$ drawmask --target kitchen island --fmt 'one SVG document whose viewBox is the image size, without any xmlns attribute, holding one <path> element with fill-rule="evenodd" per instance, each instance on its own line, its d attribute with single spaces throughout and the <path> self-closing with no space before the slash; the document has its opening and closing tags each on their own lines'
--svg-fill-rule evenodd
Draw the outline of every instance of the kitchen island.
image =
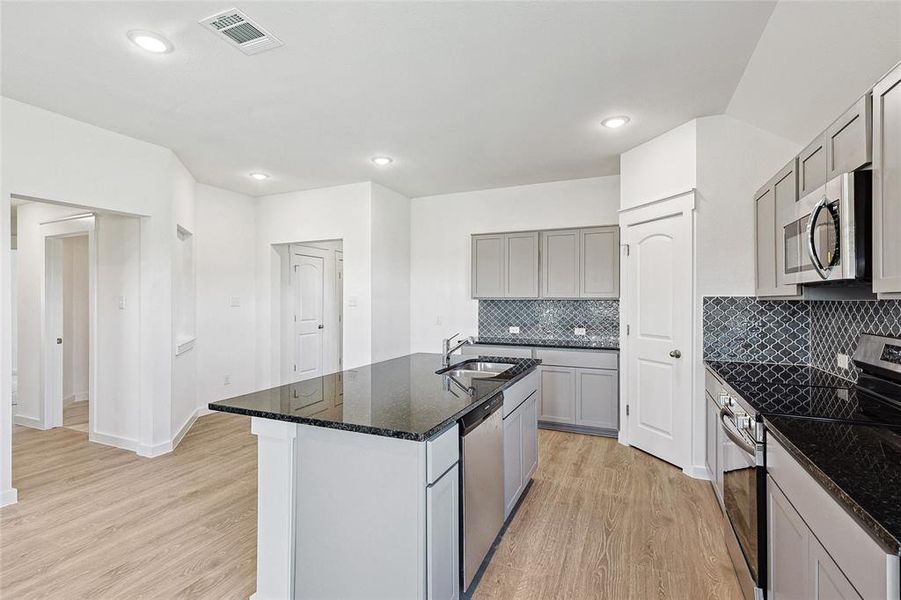
<svg viewBox="0 0 901 600">
<path fill-rule="evenodd" d="M 501 373 L 462 378 L 443 374 L 440 354 L 415 354 L 209 404 L 209 409 L 252 416 L 252 431 L 258 438 L 258 524 L 256 600 L 295 598 L 456 598 L 459 592 L 460 437 L 456 421 L 508 391 L 534 371 L 540 360 L 495 357 L 492 362 L 509 364 Z"/>
</svg>

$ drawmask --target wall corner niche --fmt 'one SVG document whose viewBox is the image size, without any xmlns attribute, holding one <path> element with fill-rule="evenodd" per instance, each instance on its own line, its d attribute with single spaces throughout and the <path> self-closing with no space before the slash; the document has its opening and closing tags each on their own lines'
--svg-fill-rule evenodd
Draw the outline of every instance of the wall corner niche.
<svg viewBox="0 0 901 600">
<path fill-rule="evenodd" d="M 196 340 L 196 293 L 195 270 L 194 239 L 193 233 L 180 225 L 176 225 L 176 232 L 177 236 L 174 257 L 174 315 L 175 357 L 190 351 L 194 347 Z"/>
</svg>

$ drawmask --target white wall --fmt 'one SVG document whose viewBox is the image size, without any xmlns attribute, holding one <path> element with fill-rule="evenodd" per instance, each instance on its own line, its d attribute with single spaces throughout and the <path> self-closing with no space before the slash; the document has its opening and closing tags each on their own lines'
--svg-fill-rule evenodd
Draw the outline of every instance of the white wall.
<svg viewBox="0 0 901 600">
<path fill-rule="evenodd" d="M 466 335 L 477 333 L 478 318 L 477 301 L 471 299 L 470 235 L 480 233 L 617 224 L 620 199 L 620 179 L 616 176 L 610 176 L 433 196 L 413 199 L 411 213 L 411 351 L 416 352 L 440 352 L 441 339 L 456 332 Z"/>
<path fill-rule="evenodd" d="M 380 185 L 372 184 L 371 196 L 372 264 L 372 363 L 405 355 L 410 353 L 411 257 L 411 199 Z"/>
<path fill-rule="evenodd" d="M 372 355 L 372 330 L 371 286 L 372 276 L 371 247 L 371 186 L 368 182 L 307 191 L 267 196 L 256 199 L 255 240 L 256 334 L 255 338 L 256 372 L 254 383 L 257 388 L 265 388 L 280 383 L 281 347 L 281 258 L 273 245 L 316 240 L 343 239 L 345 287 L 344 296 L 344 368 L 350 368 L 370 364 Z"/>
<path fill-rule="evenodd" d="M 676 195 L 697 187 L 696 147 L 697 143 L 696 121 L 692 120 L 622 154 L 620 158 L 621 196 L 621 208 L 626 209 Z"/>
<path fill-rule="evenodd" d="M 211 402 L 254 391 L 254 367 L 256 358 L 255 295 L 255 203 L 250 197 L 199 183 L 195 190 L 195 236 L 197 299 L 197 405 L 203 409 Z M 226 373 L 230 378 L 231 384 L 223 383 Z M 234 298 L 239 306 L 231 306 Z"/>
<path fill-rule="evenodd" d="M 89 379 L 89 283 L 88 238 L 86 234 L 63 239 L 63 319 L 64 323 L 63 340 L 63 396 L 64 402 L 87 400 Z"/>
<path fill-rule="evenodd" d="M 97 301 L 96 398 L 90 398 L 96 436 L 91 436 L 98 441 L 136 450 L 140 444 L 140 428 L 141 390 L 135 384 L 141 377 L 141 349 L 137 341 L 141 334 L 141 316 L 140 305 L 141 287 L 139 266 L 141 261 L 141 223 L 137 218 L 108 215 L 98 215 L 96 228 L 97 244 Z"/>
</svg>

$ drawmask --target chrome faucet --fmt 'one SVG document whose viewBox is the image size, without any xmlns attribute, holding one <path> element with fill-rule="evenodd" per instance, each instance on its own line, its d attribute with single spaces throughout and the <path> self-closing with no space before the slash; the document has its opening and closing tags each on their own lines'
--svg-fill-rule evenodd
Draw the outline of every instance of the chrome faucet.
<svg viewBox="0 0 901 600">
<path fill-rule="evenodd" d="M 450 358 L 451 354 L 463 346 L 469 344 L 474 344 L 475 340 L 472 336 L 467 337 L 463 339 L 451 348 L 451 342 L 460 334 L 457 333 L 442 341 L 442 349 L 443 353 L 442 358 L 442 367 L 447 367 L 450 363 Z"/>
</svg>

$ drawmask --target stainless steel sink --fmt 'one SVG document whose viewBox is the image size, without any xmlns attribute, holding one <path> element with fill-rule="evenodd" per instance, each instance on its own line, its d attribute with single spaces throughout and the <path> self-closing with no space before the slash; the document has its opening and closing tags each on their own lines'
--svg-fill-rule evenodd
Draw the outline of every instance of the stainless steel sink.
<svg viewBox="0 0 901 600">
<path fill-rule="evenodd" d="M 449 375 L 458 379 L 465 378 L 492 377 L 505 371 L 514 365 L 503 363 L 473 361 L 458 365 L 451 366 L 447 371 L 441 371 L 442 374 Z"/>
</svg>

